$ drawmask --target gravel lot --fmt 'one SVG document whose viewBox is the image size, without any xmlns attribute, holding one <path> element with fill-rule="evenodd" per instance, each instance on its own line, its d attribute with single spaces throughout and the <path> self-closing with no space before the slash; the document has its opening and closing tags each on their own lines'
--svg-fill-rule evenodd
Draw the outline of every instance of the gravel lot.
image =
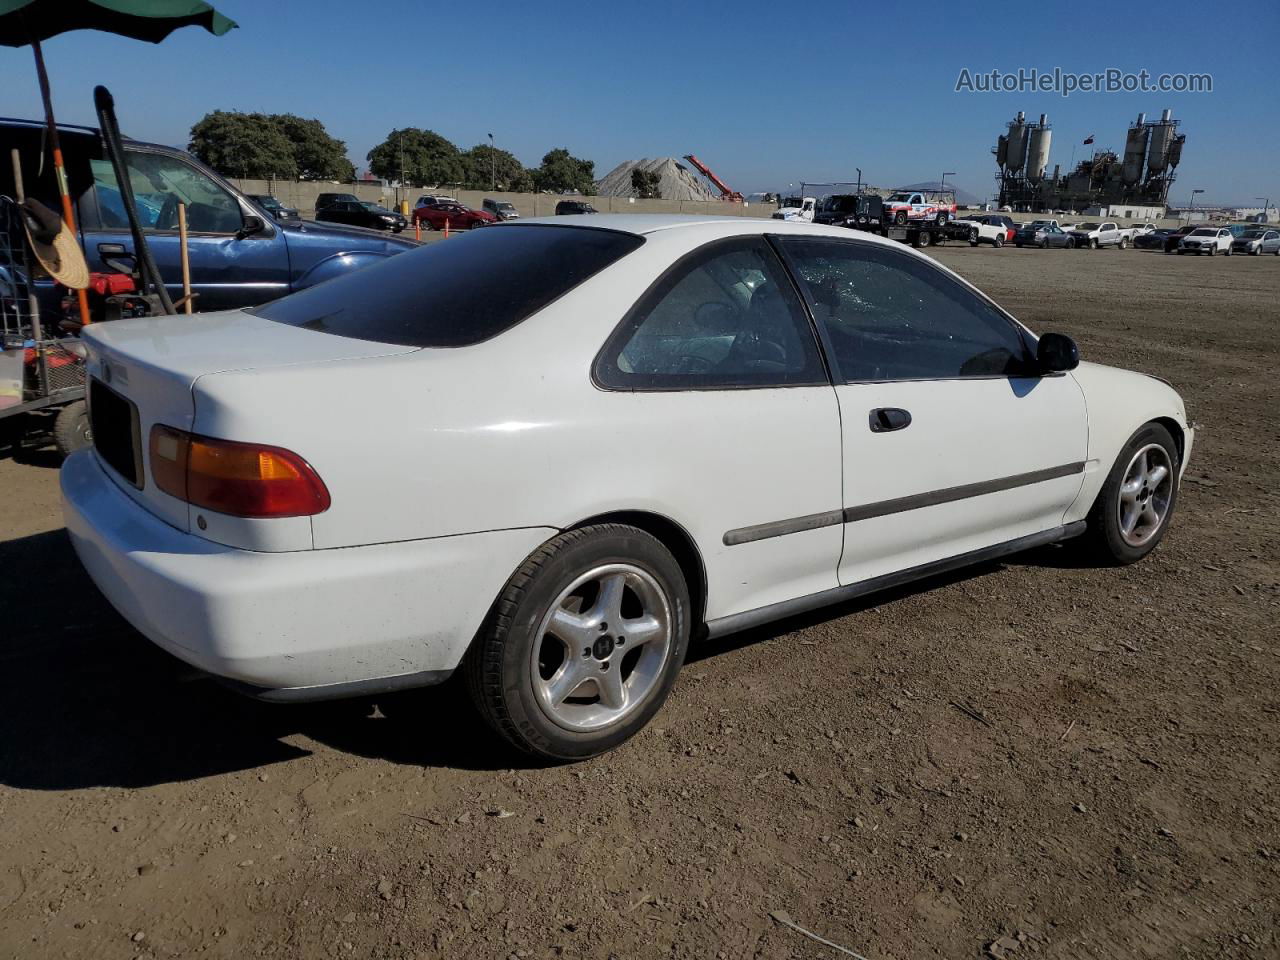
<svg viewBox="0 0 1280 960">
<path fill-rule="evenodd" d="M 1037 552 L 699 648 L 655 724 L 615 754 L 575 766 L 532 768 L 477 731 L 466 703 L 452 688 L 379 700 L 299 707 L 260 705 L 225 691 L 139 639 L 86 583 L 61 528 L 50 452 L 0 453 L 0 957 L 652 958 L 838 957 L 770 917 L 773 911 L 872 960 L 930 957 L 1280 957 L 1280 665 L 1277 658 L 1280 395 L 1280 257 L 1178 258 L 1137 251 L 1044 251 L 947 246 L 933 252 L 1037 328 L 1075 335 L 1086 358 L 1160 374 L 1180 388 L 1201 431 L 1171 535 L 1147 561 L 1124 570 L 1079 568 L 1062 548 Z"/>
</svg>

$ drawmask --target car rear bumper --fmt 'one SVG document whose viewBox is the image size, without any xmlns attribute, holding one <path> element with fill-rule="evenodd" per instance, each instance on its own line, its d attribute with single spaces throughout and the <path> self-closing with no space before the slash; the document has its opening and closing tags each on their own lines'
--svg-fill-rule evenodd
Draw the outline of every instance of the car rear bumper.
<svg viewBox="0 0 1280 960">
<path fill-rule="evenodd" d="M 493 601 L 512 572 L 554 530 L 533 528 L 335 549 L 262 554 L 228 547 L 176 530 L 122 494 L 90 449 L 69 457 L 60 473 L 65 521 L 75 549 L 91 578 L 111 603 L 140 632 L 176 657 L 262 697 L 283 700 L 321 699 L 438 682 L 455 669 Z"/>
</svg>

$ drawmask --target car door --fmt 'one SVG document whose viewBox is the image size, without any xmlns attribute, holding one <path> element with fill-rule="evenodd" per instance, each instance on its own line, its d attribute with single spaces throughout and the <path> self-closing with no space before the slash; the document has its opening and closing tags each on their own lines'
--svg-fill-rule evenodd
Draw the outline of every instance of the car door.
<svg viewBox="0 0 1280 960">
<path fill-rule="evenodd" d="M 668 460 L 685 491 L 675 519 L 690 531 L 702 548 L 708 579 L 708 619 L 724 618 L 836 587 L 841 544 L 841 441 L 837 401 L 823 364 L 816 336 L 795 289 L 767 239 L 759 235 L 712 241 L 680 257 L 638 301 L 603 347 L 592 377 L 605 394 L 605 415 L 617 436 L 625 436 L 633 456 Z M 625 457 L 617 465 L 625 477 L 631 470 Z"/>
<path fill-rule="evenodd" d="M 1087 427 L 1083 393 L 1069 375 L 1038 376 L 1035 371 L 1033 337 L 999 308 L 926 258 L 887 244 L 856 240 L 787 237 L 778 239 L 821 331 L 840 403 L 842 429 L 844 546 L 839 571 L 840 584 L 856 583 L 1055 529 L 1081 487 L 1086 458 Z"/>
<path fill-rule="evenodd" d="M 259 304 L 290 292 L 290 270 L 286 241 L 278 226 L 264 219 L 261 231 L 244 234 L 245 211 L 235 196 L 193 164 L 172 154 L 126 148 L 125 157 L 141 227 L 169 294 L 176 300 L 183 294 L 178 212 L 178 202 L 186 204 L 191 284 L 197 312 Z M 90 160 L 94 184 L 94 212 L 84 228 L 86 253 L 91 270 L 106 270 L 102 248 L 116 246 L 132 253 L 133 241 L 114 170 L 108 160 Z"/>
</svg>

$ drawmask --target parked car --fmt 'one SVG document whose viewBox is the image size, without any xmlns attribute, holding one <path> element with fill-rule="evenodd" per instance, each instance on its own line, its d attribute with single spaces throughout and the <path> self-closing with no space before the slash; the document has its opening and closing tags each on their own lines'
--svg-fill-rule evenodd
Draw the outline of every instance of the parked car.
<svg viewBox="0 0 1280 960">
<path fill-rule="evenodd" d="M 968 240 L 971 246 L 975 246 L 979 243 L 990 243 L 998 248 L 1014 239 L 1017 232 L 1017 225 L 1009 216 L 998 214 L 981 214 L 948 223 L 946 232 L 949 237 Z"/>
<path fill-rule="evenodd" d="M 777 220 L 807 222 L 812 222 L 815 217 L 817 200 L 812 197 L 791 197 L 783 200 L 779 209 L 772 213 L 771 218 Z"/>
<path fill-rule="evenodd" d="M 1062 230 L 1053 222 L 1034 221 L 1020 228 L 1015 235 L 1014 242 L 1017 247 L 1033 246 L 1044 249 L 1049 247 L 1066 248 L 1074 246 L 1074 239 L 1068 234 Z"/>
<path fill-rule="evenodd" d="M 1181 239 L 1177 251 L 1179 255 L 1190 253 L 1198 255 L 1206 252 L 1210 257 L 1220 253 L 1231 256 L 1234 238 L 1230 230 L 1224 227 L 1200 227 L 1193 230 Z"/>
<path fill-rule="evenodd" d="M 1165 237 L 1163 249 L 1166 254 L 1171 254 L 1176 253 L 1183 238 L 1198 228 L 1194 225 L 1184 225 L 1175 229 Z"/>
<path fill-rule="evenodd" d="M 414 242 L 333 224 L 272 220 L 242 192 L 187 153 L 167 146 L 125 140 L 123 146 L 135 193 L 135 207 L 155 261 L 172 298 L 182 296 L 182 273 L 177 216 L 178 202 L 188 205 L 189 263 L 196 310 L 211 311 L 248 306 L 276 298 L 415 247 Z M 134 244 L 114 173 L 95 128 L 62 125 L 60 139 L 86 261 L 91 271 L 110 272 L 104 259 L 130 258 Z M 44 121 L 0 120 L 0 143 L 19 150 L 28 194 L 59 210 L 59 192 L 52 165 L 39 159 L 46 153 Z M 61 293 L 50 280 L 38 280 L 36 286 L 47 319 L 52 325 L 62 318 Z M 15 195 L 11 164 L 0 162 L 0 194 Z"/>
<path fill-rule="evenodd" d="M 1255 255 L 1270 253 L 1280 255 L 1280 232 L 1273 228 L 1257 228 L 1245 232 L 1233 240 L 1232 248 L 1234 252 Z"/>
<path fill-rule="evenodd" d="M 208 318 L 160 317 L 93 325 L 85 332 L 95 447 L 72 455 L 60 471 L 66 528 L 84 567 L 111 603 L 158 646 L 249 693 L 283 702 L 437 684 L 461 668 L 484 719 L 519 748 L 542 757 L 573 760 L 613 749 L 647 724 L 666 700 L 694 635 L 716 637 L 1013 552 L 1080 536 L 1080 550 L 1110 564 L 1140 561 L 1166 536 L 1195 435 L 1178 393 L 1158 378 L 1079 361 L 1075 344 L 1061 333 L 1036 335 L 944 266 L 896 242 L 841 228 L 722 217 L 707 221 L 613 215 L 594 225 L 513 224 L 429 246 L 271 304 Z"/>
<path fill-rule="evenodd" d="M 406 228 L 408 221 L 402 214 L 387 209 L 375 203 L 359 201 L 339 201 L 327 205 L 316 212 L 316 221 L 334 222 L 380 230 L 389 230 L 397 234 Z"/>
<path fill-rule="evenodd" d="M 300 219 L 299 211 L 294 208 L 285 207 L 274 195 L 258 195 L 250 194 L 249 199 L 255 202 L 277 221 Z"/>
<path fill-rule="evenodd" d="M 337 203 L 359 203 L 361 202 L 355 194 L 351 193 L 322 192 L 318 194 L 313 208 L 317 211 Z"/>
<path fill-rule="evenodd" d="M 519 214 L 515 206 L 510 202 L 485 198 L 482 204 L 483 210 L 493 215 L 498 220 L 505 221 L 519 219 Z"/>
<path fill-rule="evenodd" d="M 954 193 L 947 191 L 907 191 L 894 192 L 884 200 L 884 204 L 887 222 L 903 225 L 909 222 L 932 222 L 939 226 L 943 226 L 958 215 Z"/>
<path fill-rule="evenodd" d="M 868 223 L 867 197 L 858 195 L 833 195 L 824 198 L 816 208 L 813 222 L 828 225 L 855 226 Z"/>
<path fill-rule="evenodd" d="M 1157 230 L 1157 225 L 1151 222 L 1143 222 L 1131 225 L 1132 235 L 1132 239 L 1136 241 L 1138 237 L 1148 234 Z"/>
<path fill-rule="evenodd" d="M 476 211 L 459 204 L 437 203 L 416 208 L 413 215 L 415 220 L 425 229 L 443 230 L 447 224 L 451 230 L 470 229 L 498 222 L 498 218 L 487 211 Z"/>
<path fill-rule="evenodd" d="M 1071 232 L 1076 247 L 1095 249 L 1107 246 L 1115 246 L 1122 250 L 1127 248 L 1132 241 L 1132 228 L 1119 228 L 1115 222 L 1087 222 L 1074 227 Z"/>
<path fill-rule="evenodd" d="M 589 202 L 578 200 L 563 200 L 557 203 L 555 210 L 556 215 L 564 215 L 597 214 L 599 211 Z"/>
<path fill-rule="evenodd" d="M 1148 249 L 1163 250 L 1168 237 L 1177 232 L 1174 228 L 1163 228 L 1136 235 L 1133 242 L 1134 247 L 1140 249 Z"/>
<path fill-rule="evenodd" d="M 461 204 L 456 198 L 444 195 L 421 195 L 415 203 L 415 209 L 426 206 L 433 206 L 443 204 Z"/>
</svg>

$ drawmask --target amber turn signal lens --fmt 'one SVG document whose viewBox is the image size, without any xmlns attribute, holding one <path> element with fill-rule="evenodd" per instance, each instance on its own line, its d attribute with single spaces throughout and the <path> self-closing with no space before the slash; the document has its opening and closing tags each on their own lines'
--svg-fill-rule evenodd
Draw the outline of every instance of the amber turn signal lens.
<svg viewBox="0 0 1280 960">
<path fill-rule="evenodd" d="M 159 424 L 151 430 L 150 442 L 152 475 L 158 488 L 193 505 L 233 516 L 263 518 L 315 515 L 327 510 L 331 502 L 327 489 L 312 467 L 296 453 L 277 447 L 237 442 L 197 435 Z"/>
</svg>

